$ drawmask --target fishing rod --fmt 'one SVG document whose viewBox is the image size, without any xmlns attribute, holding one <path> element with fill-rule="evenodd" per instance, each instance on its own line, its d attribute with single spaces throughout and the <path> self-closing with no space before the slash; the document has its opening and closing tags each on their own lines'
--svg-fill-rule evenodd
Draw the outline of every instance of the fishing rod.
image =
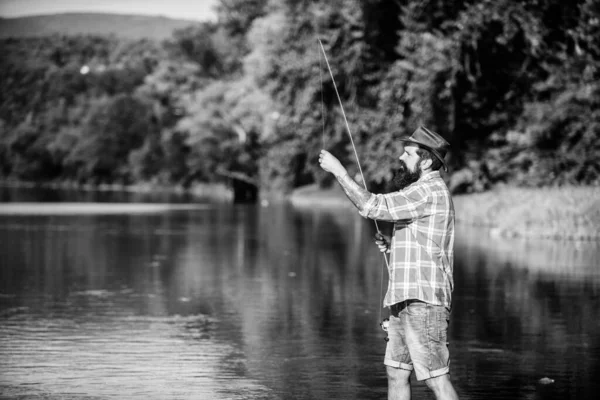
<svg viewBox="0 0 600 400">
<path fill-rule="evenodd" d="M 346 127 L 347 132 L 352 146 L 362 181 L 365 190 L 368 190 L 356 148 L 343 105 L 326 53 L 321 40 L 317 38 L 318 41 L 327 66 L 340 107 Z M 389 321 L 387 318 L 382 320 L 380 324 L 383 330 L 387 332 L 387 328 Z M 323 90 L 323 81 L 321 76 L 321 90 L 322 116 L 324 111 Z M 378 225 L 377 221 L 373 219 L 377 232 L 380 237 L 383 237 Z M 385 264 L 389 271 L 389 261 L 384 251 L 382 254 L 385 261 Z M 383 267 L 381 273 L 380 296 L 383 291 Z M 325 133 L 325 125 L 323 119 L 323 147 L 325 147 L 324 137 Z M 381 302 L 380 300 L 379 310 L 380 309 L 379 317 L 381 321 Z M 387 336 L 384 340 L 388 341 Z"/>
</svg>

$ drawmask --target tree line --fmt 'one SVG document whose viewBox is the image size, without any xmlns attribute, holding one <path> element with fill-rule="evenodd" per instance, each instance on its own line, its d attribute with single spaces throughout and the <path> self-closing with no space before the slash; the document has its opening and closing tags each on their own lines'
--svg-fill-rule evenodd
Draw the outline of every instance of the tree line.
<svg viewBox="0 0 600 400">
<path fill-rule="evenodd" d="M 421 124 L 445 136 L 452 145 L 448 179 L 454 192 L 482 191 L 500 182 L 531 186 L 598 183 L 600 174 L 600 79 L 600 0 L 397 0 L 303 0 L 219 0 L 216 21 L 195 24 L 178 31 L 167 41 L 127 40 L 111 36 L 58 36 L 3 39 L 0 45 L 0 176 L 5 179 L 45 182 L 109 183 L 189 186 L 196 182 L 233 181 L 265 191 L 285 193 L 305 184 L 331 185 L 331 178 L 319 170 L 316 160 L 319 148 L 327 148 L 358 172 L 335 91 L 317 40 L 321 38 L 341 96 L 369 188 L 383 191 L 395 171 L 399 136 L 408 135 Z"/>
</svg>

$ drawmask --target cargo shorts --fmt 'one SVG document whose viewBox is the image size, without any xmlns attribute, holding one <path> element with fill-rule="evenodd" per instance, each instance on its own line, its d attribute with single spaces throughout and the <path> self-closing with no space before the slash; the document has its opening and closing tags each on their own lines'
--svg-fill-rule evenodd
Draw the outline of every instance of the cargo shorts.
<svg viewBox="0 0 600 400">
<path fill-rule="evenodd" d="M 388 332 L 389 339 L 387 343 L 384 364 L 391 367 L 412 371 L 414 369 L 417 380 L 421 381 L 449 373 L 449 354 L 447 336 L 450 312 L 446 307 L 434 305 L 416 300 L 409 300 L 393 305 L 390 309 L 391 313 L 389 321 Z"/>
</svg>

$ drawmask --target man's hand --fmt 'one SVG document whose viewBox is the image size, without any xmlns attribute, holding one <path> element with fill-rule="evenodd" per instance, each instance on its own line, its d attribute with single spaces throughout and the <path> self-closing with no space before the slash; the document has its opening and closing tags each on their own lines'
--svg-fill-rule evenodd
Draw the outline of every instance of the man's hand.
<svg viewBox="0 0 600 400">
<path fill-rule="evenodd" d="M 362 188 L 348 175 L 347 171 L 339 161 L 338 159 L 325 150 L 321 150 L 319 157 L 319 164 L 324 170 L 333 174 L 334 175 L 347 196 L 361 213 L 371 197 L 371 193 L 366 190 L 366 188 Z"/>
<path fill-rule="evenodd" d="M 322 169 L 333 174 L 337 177 L 343 177 L 347 172 L 338 159 L 326 150 L 321 150 L 319 157 L 319 163 Z"/>
<path fill-rule="evenodd" d="M 391 238 L 382 234 L 378 232 L 375 236 L 375 242 L 379 248 L 380 252 L 385 253 L 390 253 L 390 244 Z"/>
</svg>

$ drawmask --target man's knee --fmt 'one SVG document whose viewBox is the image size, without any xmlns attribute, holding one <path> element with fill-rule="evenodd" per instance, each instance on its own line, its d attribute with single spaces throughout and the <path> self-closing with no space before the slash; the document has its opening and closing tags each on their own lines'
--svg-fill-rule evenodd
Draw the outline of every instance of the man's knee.
<svg viewBox="0 0 600 400">
<path fill-rule="evenodd" d="M 448 373 L 440 376 L 432 378 L 426 379 L 425 382 L 428 387 L 435 392 L 437 392 L 443 390 L 449 385 L 451 386 L 451 384 Z"/>
<path fill-rule="evenodd" d="M 428 387 L 434 392 L 436 399 L 454 400 L 458 400 L 458 396 L 451 383 L 449 375 L 447 374 L 441 376 L 433 378 L 428 379 L 425 381 Z"/>
<path fill-rule="evenodd" d="M 389 381 L 399 385 L 406 385 L 410 383 L 410 379 L 411 371 L 393 367 L 387 366 L 386 367 L 387 376 Z"/>
</svg>

